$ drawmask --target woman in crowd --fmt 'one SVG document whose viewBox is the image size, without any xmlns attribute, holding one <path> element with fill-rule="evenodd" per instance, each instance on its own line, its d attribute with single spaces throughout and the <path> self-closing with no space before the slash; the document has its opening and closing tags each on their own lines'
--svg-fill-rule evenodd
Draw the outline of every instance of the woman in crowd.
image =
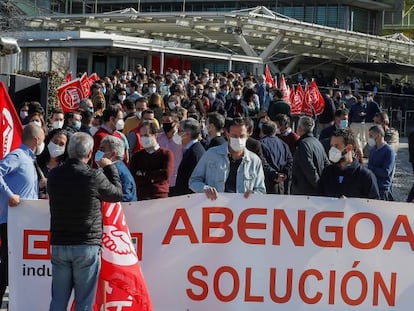
<svg viewBox="0 0 414 311">
<path fill-rule="evenodd" d="M 37 170 L 40 180 L 45 180 L 52 169 L 59 166 L 63 164 L 67 157 L 67 144 L 69 140 L 69 135 L 67 131 L 62 129 L 53 129 L 47 136 L 45 140 L 45 144 L 46 148 L 44 148 L 43 152 L 37 157 L 36 162 Z M 41 181 L 39 197 L 42 198 L 47 198 L 46 185 L 43 186 Z"/>
</svg>

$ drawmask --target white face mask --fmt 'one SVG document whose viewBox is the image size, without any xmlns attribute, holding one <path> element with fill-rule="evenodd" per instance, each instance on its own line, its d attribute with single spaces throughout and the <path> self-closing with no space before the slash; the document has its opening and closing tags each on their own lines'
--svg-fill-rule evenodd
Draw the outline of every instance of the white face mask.
<svg viewBox="0 0 414 311">
<path fill-rule="evenodd" d="M 241 99 L 241 95 L 236 95 L 235 98 L 237 101 Z"/>
<path fill-rule="evenodd" d="M 56 144 L 51 141 L 50 141 L 47 147 L 48 147 L 48 149 L 49 153 L 52 158 L 56 158 L 64 154 L 65 150 L 65 148 L 64 146 L 60 146 Z"/>
<path fill-rule="evenodd" d="M 116 130 L 121 131 L 122 131 L 124 127 L 124 123 L 125 124 L 123 119 L 119 119 L 119 121 L 118 119 L 115 125 L 116 129 Z"/>
<path fill-rule="evenodd" d="M 40 145 L 37 145 L 35 153 L 37 155 L 39 155 L 43 152 L 45 145 L 43 141 Z"/>
<path fill-rule="evenodd" d="M 150 94 L 152 94 L 156 92 L 156 87 L 150 87 L 148 90 Z"/>
<path fill-rule="evenodd" d="M 126 95 L 119 95 L 118 98 L 119 101 L 122 102 L 126 99 Z"/>
<path fill-rule="evenodd" d="M 335 147 L 331 147 L 328 154 L 329 160 L 333 163 L 338 163 L 342 158 L 342 152 L 338 149 Z"/>
<path fill-rule="evenodd" d="M 369 137 L 367 142 L 370 147 L 374 147 L 376 144 L 376 143 L 375 139 L 371 138 L 370 139 Z"/>
<path fill-rule="evenodd" d="M 245 138 L 234 138 L 230 137 L 230 145 L 231 149 L 232 149 L 236 152 L 240 152 L 244 150 L 246 146 L 246 143 L 247 139 Z"/>
<path fill-rule="evenodd" d="M 172 141 L 173 140 L 175 144 L 180 145 L 182 144 L 182 138 L 178 133 L 177 131 L 172 137 Z"/>
<path fill-rule="evenodd" d="M 42 126 L 41 121 L 35 120 L 30 122 L 40 127 Z"/>
<path fill-rule="evenodd" d="M 54 121 L 52 124 L 53 129 L 59 129 L 63 127 L 64 121 Z"/>
<path fill-rule="evenodd" d="M 150 137 L 142 136 L 141 139 L 142 144 L 145 149 L 151 148 L 154 147 L 155 143 L 155 141 L 153 137 Z"/>
<path fill-rule="evenodd" d="M 170 110 L 174 110 L 176 107 L 176 105 L 174 101 L 170 102 L 168 102 L 168 106 Z"/>
</svg>

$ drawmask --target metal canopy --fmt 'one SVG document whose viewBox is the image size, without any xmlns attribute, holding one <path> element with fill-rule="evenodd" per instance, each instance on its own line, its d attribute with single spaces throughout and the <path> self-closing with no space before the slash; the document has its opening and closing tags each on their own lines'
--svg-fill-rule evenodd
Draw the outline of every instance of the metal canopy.
<svg viewBox="0 0 414 311">
<path fill-rule="evenodd" d="M 259 6 L 255 8 L 229 12 L 179 12 L 141 13 L 131 9 L 94 15 L 57 15 L 41 17 L 26 17 L 25 22 L 25 27 L 32 30 L 69 31 L 82 30 L 96 33 L 98 38 L 102 33 L 109 34 L 145 38 L 167 42 L 189 44 L 192 50 L 197 50 L 208 53 L 212 52 L 251 57 L 264 63 L 276 62 L 288 55 L 296 55 L 345 62 L 394 62 L 406 64 L 412 64 L 411 53 L 414 45 L 412 41 L 401 40 L 397 37 L 384 37 L 369 35 L 306 23 L 283 16 L 264 7 Z"/>
</svg>

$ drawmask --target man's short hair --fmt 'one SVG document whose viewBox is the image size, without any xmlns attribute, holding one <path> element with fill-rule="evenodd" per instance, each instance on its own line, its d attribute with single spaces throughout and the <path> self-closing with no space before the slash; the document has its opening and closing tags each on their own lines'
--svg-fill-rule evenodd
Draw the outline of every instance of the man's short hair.
<svg viewBox="0 0 414 311">
<path fill-rule="evenodd" d="M 217 131 L 222 131 L 225 125 L 225 119 L 223 115 L 217 112 L 212 112 L 208 114 L 208 123 L 213 125 Z"/>
<path fill-rule="evenodd" d="M 82 119 L 81 120 L 82 124 L 89 125 L 93 118 L 94 118 L 94 114 L 88 110 L 85 110 L 81 112 Z"/>
<path fill-rule="evenodd" d="M 188 132 L 190 133 L 191 139 L 197 139 L 199 136 L 201 132 L 201 128 L 200 123 L 196 120 L 192 118 L 188 118 L 188 119 L 183 120 L 180 122 L 180 126 L 183 131 Z"/>
<path fill-rule="evenodd" d="M 150 134 L 155 135 L 159 132 L 159 129 L 155 123 L 149 120 L 145 120 L 142 122 L 141 129 L 144 127 L 148 127 Z"/>
<path fill-rule="evenodd" d="M 125 107 L 127 109 L 131 110 L 135 109 L 135 102 L 133 100 L 129 99 L 125 99 L 122 103 Z"/>
<path fill-rule="evenodd" d="M 369 128 L 369 131 L 379 135 L 383 137 L 385 137 L 385 133 L 383 127 L 380 125 L 376 124 Z"/>
<path fill-rule="evenodd" d="M 298 127 L 300 127 L 305 133 L 309 133 L 313 131 L 315 124 L 314 119 L 308 116 L 304 116 L 300 118 L 298 123 Z"/>
<path fill-rule="evenodd" d="M 118 160 L 122 160 L 124 159 L 125 147 L 124 142 L 120 139 L 112 135 L 107 135 L 102 139 L 101 144 L 107 143 L 111 152 L 115 152 L 116 156 L 116 157 Z"/>
<path fill-rule="evenodd" d="M 43 128 L 33 123 L 29 123 L 24 127 L 22 135 L 22 142 L 25 143 L 29 142 L 34 138 L 40 137 L 42 133 L 44 134 Z"/>
<path fill-rule="evenodd" d="M 283 97 L 283 91 L 279 89 L 276 89 L 274 93 L 274 94 L 277 98 L 282 99 Z"/>
<path fill-rule="evenodd" d="M 248 124 L 247 124 L 245 119 L 237 117 L 238 118 L 230 118 L 226 119 L 226 127 L 225 127 L 227 131 L 230 131 L 230 128 L 233 126 L 245 126 L 247 130 L 248 126 Z"/>
<path fill-rule="evenodd" d="M 346 127 L 348 128 L 337 129 L 333 134 L 332 137 L 342 137 L 344 142 L 345 147 L 346 146 L 350 144 L 351 145 L 355 148 L 355 137 L 353 132 L 350 128 Z"/>
<path fill-rule="evenodd" d="M 335 112 L 334 117 L 335 115 L 335 119 L 336 118 L 342 117 L 348 115 L 348 111 L 345 109 L 337 109 Z"/>
<path fill-rule="evenodd" d="M 263 134 L 267 136 L 274 136 L 276 133 L 277 126 L 276 125 L 273 121 L 270 121 L 263 123 L 262 130 Z"/>
<path fill-rule="evenodd" d="M 68 152 L 68 157 L 72 159 L 76 159 L 81 160 L 87 157 L 92 150 L 93 150 L 94 142 L 92 136 L 86 133 L 81 132 L 77 132 L 70 137 L 67 150 Z"/>
<path fill-rule="evenodd" d="M 88 98 L 83 98 L 79 103 L 79 109 L 83 109 L 84 110 L 88 109 L 88 107 L 92 105 L 92 100 Z"/>
<path fill-rule="evenodd" d="M 385 125 L 389 125 L 389 117 L 387 113 L 388 112 L 383 111 L 382 112 L 378 112 L 375 114 L 375 118 L 376 117 L 380 118 L 381 123 L 384 123 Z"/>
<path fill-rule="evenodd" d="M 129 83 L 130 87 L 134 87 L 135 90 L 139 89 L 138 88 L 138 83 L 136 81 L 130 80 Z"/>
<path fill-rule="evenodd" d="M 109 121 L 111 117 L 117 118 L 118 114 L 120 110 L 120 109 L 118 106 L 114 105 L 110 105 L 103 111 L 102 118 L 103 122 L 105 122 Z"/>
<path fill-rule="evenodd" d="M 277 114 L 274 121 L 279 123 L 280 126 L 290 127 L 290 119 L 288 115 L 284 114 Z"/>
</svg>

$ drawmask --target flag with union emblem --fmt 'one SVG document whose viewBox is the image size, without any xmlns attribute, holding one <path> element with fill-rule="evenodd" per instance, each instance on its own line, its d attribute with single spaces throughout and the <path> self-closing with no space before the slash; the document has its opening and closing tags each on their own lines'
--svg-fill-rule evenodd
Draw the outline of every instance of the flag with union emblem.
<svg viewBox="0 0 414 311">
<path fill-rule="evenodd" d="M 57 88 L 58 102 L 61 107 L 63 112 L 65 113 L 77 110 L 79 107 L 80 100 L 84 98 L 84 96 L 80 79 L 76 79 L 72 81 L 61 86 Z"/>
<path fill-rule="evenodd" d="M 105 304 L 107 309 L 111 306 L 116 307 L 123 306 L 128 308 L 121 310 L 152 311 L 152 304 L 142 271 L 140 267 L 139 261 L 128 227 L 126 223 L 124 214 L 120 203 L 114 203 L 102 202 L 103 224 L 103 245 L 101 265 L 100 284 L 106 283 L 105 297 L 102 297 L 102 290 L 97 290 L 97 298 L 95 303 L 100 311 L 103 304 Z"/>
<path fill-rule="evenodd" d="M 6 87 L 4 83 L 0 81 L 0 128 L 1 126 L 0 139 L 1 148 L 0 155 L 0 160 L 3 159 L 6 154 L 15 149 L 19 147 L 21 143 L 21 139 L 23 128 L 20 119 L 10 98 Z"/>
</svg>

